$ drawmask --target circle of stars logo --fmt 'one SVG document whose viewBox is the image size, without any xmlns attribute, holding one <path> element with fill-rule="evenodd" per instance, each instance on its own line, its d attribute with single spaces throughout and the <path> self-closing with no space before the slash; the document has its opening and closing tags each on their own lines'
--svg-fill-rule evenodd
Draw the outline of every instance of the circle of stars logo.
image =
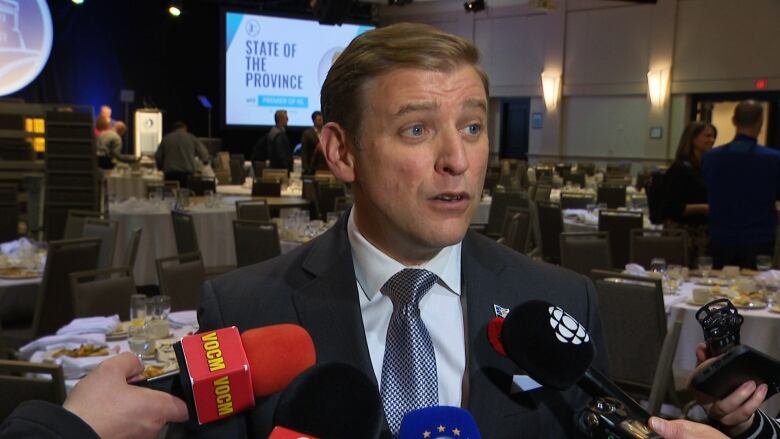
<svg viewBox="0 0 780 439">
<path fill-rule="evenodd" d="M 449 429 L 441 424 L 436 427 L 432 429 L 434 431 L 425 430 L 422 434 L 422 439 L 453 439 L 456 437 L 461 438 L 461 430 L 457 427 Z"/>
</svg>

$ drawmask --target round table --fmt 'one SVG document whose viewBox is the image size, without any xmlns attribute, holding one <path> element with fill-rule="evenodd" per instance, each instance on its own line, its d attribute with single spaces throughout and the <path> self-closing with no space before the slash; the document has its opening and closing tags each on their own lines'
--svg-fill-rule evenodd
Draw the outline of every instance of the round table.
<svg viewBox="0 0 780 439">
<path fill-rule="evenodd" d="M 135 281 L 137 285 L 158 285 L 155 261 L 160 258 L 176 255 L 177 252 L 169 206 L 165 203 L 154 203 L 144 200 L 136 200 L 135 203 L 110 204 L 110 218 L 118 220 L 118 235 L 115 255 L 124 255 L 126 245 L 134 228 L 143 228 L 134 270 Z M 222 203 L 214 207 L 208 207 L 203 204 L 192 204 L 187 210 L 192 216 L 200 251 L 205 268 L 231 266 L 236 266 L 235 251 L 232 227 L 232 221 L 236 219 L 235 205 Z"/>
<path fill-rule="evenodd" d="M 125 200 L 134 197 L 138 199 L 147 199 L 147 186 L 151 183 L 160 183 L 164 180 L 162 173 L 142 174 L 123 174 L 110 172 L 104 175 L 109 196 L 113 196 L 118 201 Z"/>
</svg>

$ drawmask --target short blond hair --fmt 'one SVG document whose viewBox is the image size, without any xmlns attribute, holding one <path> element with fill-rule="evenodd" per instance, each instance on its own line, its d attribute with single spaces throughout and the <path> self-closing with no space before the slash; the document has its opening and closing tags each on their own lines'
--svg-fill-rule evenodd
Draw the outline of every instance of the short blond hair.
<svg viewBox="0 0 780 439">
<path fill-rule="evenodd" d="M 479 64 L 479 50 L 473 43 L 465 39 L 439 30 L 432 26 L 418 23 L 399 23 L 367 32 L 355 38 L 338 57 L 330 69 L 322 87 L 321 96 L 321 107 L 325 122 L 336 122 L 345 129 L 355 144 L 359 144 L 362 113 L 366 110 L 364 91 L 365 85 L 374 78 L 397 68 L 414 68 L 438 72 L 451 72 L 462 66 L 470 66 L 474 68 L 482 80 L 486 95 L 490 95 L 488 76 Z"/>
</svg>

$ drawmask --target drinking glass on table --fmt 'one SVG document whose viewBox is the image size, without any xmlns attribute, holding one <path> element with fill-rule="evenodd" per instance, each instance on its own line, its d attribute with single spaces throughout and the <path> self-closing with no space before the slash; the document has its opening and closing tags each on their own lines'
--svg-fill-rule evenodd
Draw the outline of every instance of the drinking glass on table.
<svg viewBox="0 0 780 439">
<path fill-rule="evenodd" d="M 142 294 L 132 294 L 130 302 L 130 316 L 131 326 L 143 326 L 145 322 L 147 314 L 147 297 Z"/>
<path fill-rule="evenodd" d="M 131 324 L 128 329 L 128 342 L 130 350 L 136 355 L 143 360 L 154 359 L 156 351 L 154 339 L 150 336 L 146 325 L 133 325 Z"/>
<path fill-rule="evenodd" d="M 761 272 L 767 271 L 772 269 L 772 257 L 768 255 L 756 255 L 756 269 Z"/>
<path fill-rule="evenodd" d="M 712 269 L 713 265 L 712 257 L 708 256 L 698 256 L 697 262 L 698 268 L 704 280 L 707 281 L 709 280 L 709 276 Z"/>
<path fill-rule="evenodd" d="M 146 328 L 148 337 L 154 340 L 168 337 L 170 330 L 169 323 L 167 319 L 170 312 L 171 306 L 170 297 L 165 295 L 158 295 L 147 300 L 147 315 Z"/>
</svg>

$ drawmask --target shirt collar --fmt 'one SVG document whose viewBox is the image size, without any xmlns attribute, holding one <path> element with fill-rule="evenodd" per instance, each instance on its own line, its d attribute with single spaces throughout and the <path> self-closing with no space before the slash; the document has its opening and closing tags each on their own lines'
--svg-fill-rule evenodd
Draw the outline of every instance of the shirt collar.
<svg viewBox="0 0 780 439">
<path fill-rule="evenodd" d="M 734 141 L 740 141 L 750 143 L 757 144 L 757 138 L 742 134 L 736 134 Z"/>
<path fill-rule="evenodd" d="M 355 220 L 356 212 L 354 208 L 350 210 L 347 227 L 348 237 L 351 246 L 356 278 L 368 300 L 372 301 L 382 287 L 393 275 L 407 267 L 384 253 L 373 245 L 361 234 L 356 225 Z M 430 260 L 414 268 L 426 269 L 439 277 L 438 283 L 451 292 L 459 296 L 461 292 L 461 241 L 456 244 L 443 248 Z"/>
</svg>

